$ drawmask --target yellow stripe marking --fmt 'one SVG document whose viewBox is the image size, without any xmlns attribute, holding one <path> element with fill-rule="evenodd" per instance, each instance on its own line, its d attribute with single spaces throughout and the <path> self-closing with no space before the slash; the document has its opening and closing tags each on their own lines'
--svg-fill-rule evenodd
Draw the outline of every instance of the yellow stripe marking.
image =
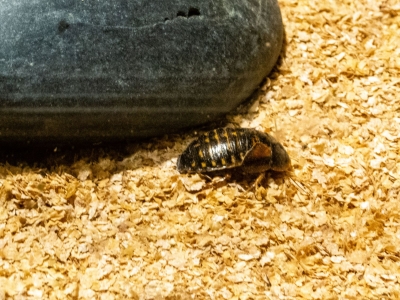
<svg viewBox="0 0 400 300">
<path fill-rule="evenodd" d="M 226 166 L 226 162 L 225 159 L 222 158 L 221 160 L 221 164 L 224 166 Z"/>
<path fill-rule="evenodd" d="M 219 142 L 219 137 L 217 131 L 218 130 L 214 130 L 214 137 L 217 142 L 218 144 Z"/>
<path fill-rule="evenodd" d="M 216 162 L 215 161 L 211 161 L 212 166 L 215 167 L 216 166 Z"/>
<path fill-rule="evenodd" d="M 229 136 L 228 135 L 227 131 L 225 131 L 224 137 L 225 135 L 227 142 L 226 140 L 227 147 L 229 151 L 232 151 L 232 149 Z"/>
<path fill-rule="evenodd" d="M 207 166 L 205 162 L 202 162 L 201 165 L 203 169 L 207 167 L 205 166 Z"/>
<path fill-rule="evenodd" d="M 228 134 L 226 129 L 224 129 L 223 134 L 222 132 L 221 136 L 227 138 L 228 140 Z"/>
<path fill-rule="evenodd" d="M 241 151 L 240 156 L 241 160 L 245 159 L 244 158 L 244 153 L 242 152 Z"/>
<path fill-rule="evenodd" d="M 210 140 L 208 135 L 209 135 L 208 131 L 207 133 L 204 133 L 204 142 L 206 143 L 210 143 Z"/>
</svg>

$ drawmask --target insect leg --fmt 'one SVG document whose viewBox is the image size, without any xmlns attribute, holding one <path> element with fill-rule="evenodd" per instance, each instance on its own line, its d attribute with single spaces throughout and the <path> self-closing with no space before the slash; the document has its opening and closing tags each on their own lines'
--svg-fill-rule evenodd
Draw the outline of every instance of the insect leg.
<svg viewBox="0 0 400 300">
<path fill-rule="evenodd" d="M 246 191 L 247 192 L 251 191 L 253 188 L 257 189 L 259 185 L 265 177 L 265 172 L 262 172 L 257 178 L 254 182 Z"/>
</svg>

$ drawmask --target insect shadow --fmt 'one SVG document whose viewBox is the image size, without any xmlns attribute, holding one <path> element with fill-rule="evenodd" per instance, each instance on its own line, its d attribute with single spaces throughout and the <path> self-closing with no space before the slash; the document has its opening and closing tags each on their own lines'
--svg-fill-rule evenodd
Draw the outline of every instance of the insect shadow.
<svg viewBox="0 0 400 300">
<path fill-rule="evenodd" d="M 271 171 L 271 170 L 256 174 L 247 173 L 228 170 L 227 171 L 211 172 L 200 173 L 199 176 L 206 182 L 205 189 L 210 188 L 217 189 L 229 185 L 233 184 L 237 184 L 243 192 L 257 191 L 261 187 L 267 189 L 269 180 L 272 179 L 279 184 L 283 184 L 286 178 L 291 177 L 291 172 L 290 170 L 283 172 Z"/>
</svg>

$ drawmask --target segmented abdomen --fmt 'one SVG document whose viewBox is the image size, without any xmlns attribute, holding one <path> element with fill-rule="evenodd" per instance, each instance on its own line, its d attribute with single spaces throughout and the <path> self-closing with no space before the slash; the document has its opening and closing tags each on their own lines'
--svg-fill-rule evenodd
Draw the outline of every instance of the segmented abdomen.
<svg viewBox="0 0 400 300">
<path fill-rule="evenodd" d="M 241 165 L 246 154 L 259 139 L 255 130 L 243 129 L 219 128 L 201 135 L 198 139 L 192 142 L 182 154 L 179 158 L 178 163 L 178 172 L 205 172 L 218 170 L 226 168 L 230 168 L 237 167 Z"/>
</svg>

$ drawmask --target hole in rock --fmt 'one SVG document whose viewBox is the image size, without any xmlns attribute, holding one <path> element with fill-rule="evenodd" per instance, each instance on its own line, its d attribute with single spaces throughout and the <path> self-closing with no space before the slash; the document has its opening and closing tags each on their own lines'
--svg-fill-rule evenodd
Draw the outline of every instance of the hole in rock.
<svg viewBox="0 0 400 300">
<path fill-rule="evenodd" d="M 65 31 L 65 30 L 69 28 L 70 24 L 69 26 L 69 23 L 64 20 L 61 20 L 58 25 L 58 31 L 61 33 Z"/>
<path fill-rule="evenodd" d="M 182 11 L 178 11 L 177 16 L 178 17 L 182 16 L 180 17 L 186 17 L 186 13 Z"/>
<path fill-rule="evenodd" d="M 188 13 L 188 17 L 197 16 L 201 15 L 200 14 L 200 10 L 196 8 L 192 7 L 190 7 Z"/>
</svg>

